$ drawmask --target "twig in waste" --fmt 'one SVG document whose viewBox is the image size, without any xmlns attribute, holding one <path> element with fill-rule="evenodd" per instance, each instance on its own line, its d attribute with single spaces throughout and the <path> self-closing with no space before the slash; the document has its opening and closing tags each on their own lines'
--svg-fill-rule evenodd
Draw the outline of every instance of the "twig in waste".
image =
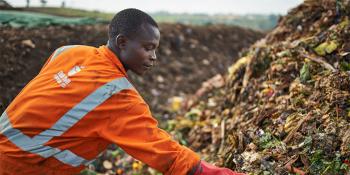
<svg viewBox="0 0 350 175">
<path fill-rule="evenodd" d="M 219 155 L 223 150 L 223 149 L 225 142 L 225 124 L 226 120 L 225 119 L 221 121 L 221 141 L 219 151 Z"/>
<path fill-rule="evenodd" d="M 325 68 L 333 72 L 337 72 L 337 71 L 332 65 L 327 62 L 321 57 L 313 57 L 309 55 L 303 54 L 302 55 L 302 56 L 307 58 L 311 60 L 312 61 L 316 62 L 320 64 Z"/>
<path fill-rule="evenodd" d="M 307 114 L 307 116 L 300 120 L 295 128 L 291 131 L 290 132 L 287 137 L 283 140 L 284 143 L 288 143 L 290 140 L 299 129 L 302 125 L 304 123 L 310 119 L 312 115 L 311 116 L 311 112 Z"/>
</svg>

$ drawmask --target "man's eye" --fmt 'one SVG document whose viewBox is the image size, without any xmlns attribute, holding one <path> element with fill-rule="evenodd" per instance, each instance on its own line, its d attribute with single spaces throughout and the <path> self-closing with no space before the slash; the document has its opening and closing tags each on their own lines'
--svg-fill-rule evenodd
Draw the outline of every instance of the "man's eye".
<svg viewBox="0 0 350 175">
<path fill-rule="evenodd" d="M 149 51 L 154 49 L 154 47 L 152 46 L 145 46 L 145 50 Z"/>
</svg>

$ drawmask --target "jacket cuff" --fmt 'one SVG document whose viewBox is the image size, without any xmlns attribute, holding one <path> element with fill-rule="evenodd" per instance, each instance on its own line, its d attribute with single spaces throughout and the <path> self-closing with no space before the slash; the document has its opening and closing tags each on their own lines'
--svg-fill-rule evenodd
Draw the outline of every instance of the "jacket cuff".
<svg viewBox="0 0 350 175">
<path fill-rule="evenodd" d="M 200 159 L 198 155 L 194 152 L 191 150 L 187 148 L 182 146 L 183 149 L 182 150 L 179 154 L 174 162 L 168 171 L 163 174 L 168 175 L 185 175 L 187 174 L 195 167 L 200 164 Z"/>
<path fill-rule="evenodd" d="M 187 172 L 187 175 L 200 175 L 202 171 L 201 162 L 200 160 L 198 163 Z"/>
</svg>

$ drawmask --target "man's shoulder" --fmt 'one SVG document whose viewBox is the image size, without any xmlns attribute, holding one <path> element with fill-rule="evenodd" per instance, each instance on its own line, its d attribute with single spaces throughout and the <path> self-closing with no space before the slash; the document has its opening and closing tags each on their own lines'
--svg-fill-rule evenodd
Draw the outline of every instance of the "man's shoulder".
<svg viewBox="0 0 350 175">
<path fill-rule="evenodd" d="M 83 62 L 87 64 L 99 64 L 97 65 L 105 64 L 109 61 L 108 60 L 106 61 L 105 57 L 99 50 L 99 48 L 91 46 L 83 45 L 65 45 L 55 50 L 51 57 L 51 61 L 55 61 L 53 60 L 58 59 L 61 57 L 65 59 L 60 60 L 66 62 L 66 61 L 71 62 L 79 62 L 79 63 Z"/>
<path fill-rule="evenodd" d="M 58 48 L 52 53 L 51 57 L 51 61 L 54 61 L 56 58 L 61 57 L 69 56 L 69 57 L 73 56 L 75 57 L 91 55 L 92 53 L 96 53 L 97 52 L 97 48 L 91 46 L 81 45 L 65 45 Z"/>
<path fill-rule="evenodd" d="M 57 54 L 64 52 L 71 52 L 69 53 L 76 52 L 96 52 L 97 50 L 97 48 L 92 46 L 82 45 L 65 45 L 63 46 L 62 46 L 56 49 L 54 53 L 58 53 Z"/>
</svg>

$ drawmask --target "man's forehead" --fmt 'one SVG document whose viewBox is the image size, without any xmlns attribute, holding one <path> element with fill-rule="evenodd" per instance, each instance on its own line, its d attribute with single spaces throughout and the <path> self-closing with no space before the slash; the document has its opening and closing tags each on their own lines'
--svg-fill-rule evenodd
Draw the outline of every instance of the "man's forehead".
<svg viewBox="0 0 350 175">
<path fill-rule="evenodd" d="M 137 38 L 140 40 L 159 40 L 160 38 L 160 33 L 158 28 L 150 24 L 144 23 L 144 24 L 140 26 L 140 31 L 139 29 L 136 35 L 136 39 Z"/>
</svg>

